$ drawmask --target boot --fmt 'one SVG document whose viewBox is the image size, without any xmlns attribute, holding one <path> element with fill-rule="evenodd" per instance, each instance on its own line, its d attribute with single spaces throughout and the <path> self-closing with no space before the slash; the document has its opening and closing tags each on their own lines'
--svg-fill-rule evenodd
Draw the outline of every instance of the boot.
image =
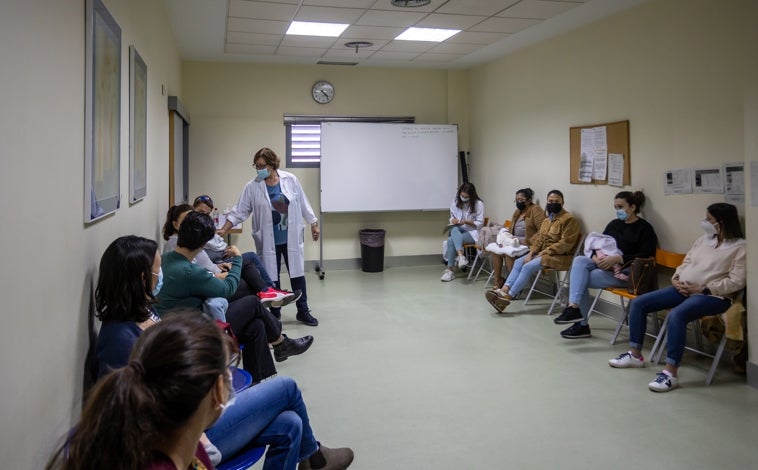
<svg viewBox="0 0 758 470">
<path fill-rule="evenodd" d="M 308 459 L 301 461 L 298 465 L 298 470 L 343 470 L 348 468 L 354 459 L 354 454 L 351 448 L 343 448 L 331 449 L 324 446 L 319 443 L 319 449 Z"/>
</svg>

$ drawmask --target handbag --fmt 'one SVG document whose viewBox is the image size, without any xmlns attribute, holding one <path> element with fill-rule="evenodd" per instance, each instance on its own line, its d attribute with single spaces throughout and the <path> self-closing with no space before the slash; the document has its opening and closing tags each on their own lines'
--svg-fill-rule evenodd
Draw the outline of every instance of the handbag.
<svg viewBox="0 0 758 470">
<path fill-rule="evenodd" d="M 628 293 L 635 295 L 639 295 L 653 291 L 658 288 L 655 257 L 637 258 L 631 261 L 628 278 Z"/>
</svg>

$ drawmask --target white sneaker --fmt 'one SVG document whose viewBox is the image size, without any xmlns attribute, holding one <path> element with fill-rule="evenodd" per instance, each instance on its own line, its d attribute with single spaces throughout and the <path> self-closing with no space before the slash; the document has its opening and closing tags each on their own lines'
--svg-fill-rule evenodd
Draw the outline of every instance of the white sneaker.
<svg viewBox="0 0 758 470">
<path fill-rule="evenodd" d="M 663 372 L 658 373 L 656 377 L 648 386 L 651 391 L 658 392 L 667 392 L 674 389 L 678 387 L 678 381 L 677 377 L 672 376 L 665 371 L 661 371 Z"/>
<path fill-rule="evenodd" d="M 457 264 L 458 268 L 462 268 L 468 265 L 468 259 L 464 256 L 462 255 L 457 257 Z"/>
<path fill-rule="evenodd" d="M 630 351 L 622 354 L 615 358 L 609 360 L 609 366 L 616 368 L 640 368 L 645 367 L 644 357 L 640 356 L 639 358 L 633 356 Z"/>
<path fill-rule="evenodd" d="M 441 281 L 444 282 L 449 282 L 454 280 L 455 279 L 455 275 L 452 270 L 448 270 L 446 269 L 443 273 L 441 277 Z"/>
</svg>

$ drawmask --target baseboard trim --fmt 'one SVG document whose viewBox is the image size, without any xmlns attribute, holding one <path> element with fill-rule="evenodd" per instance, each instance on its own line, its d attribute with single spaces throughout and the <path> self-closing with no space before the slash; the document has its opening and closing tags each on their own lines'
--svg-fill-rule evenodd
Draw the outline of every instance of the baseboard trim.
<svg viewBox="0 0 758 470">
<path fill-rule="evenodd" d="M 441 260 L 441 255 L 414 255 L 412 256 L 393 256 L 384 258 L 384 269 L 402 267 L 427 266 L 439 265 L 442 270 L 443 266 Z M 362 263 L 360 258 L 351 258 L 347 259 L 334 259 L 324 260 L 324 264 L 321 268 L 325 272 L 330 271 L 361 269 Z M 306 272 L 311 271 L 318 271 L 319 263 L 317 260 L 305 261 L 305 266 Z"/>
</svg>

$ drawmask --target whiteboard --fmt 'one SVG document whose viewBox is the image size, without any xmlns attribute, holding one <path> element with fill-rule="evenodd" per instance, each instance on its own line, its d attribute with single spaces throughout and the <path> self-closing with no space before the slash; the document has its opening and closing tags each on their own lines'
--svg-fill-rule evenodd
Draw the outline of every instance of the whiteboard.
<svg viewBox="0 0 758 470">
<path fill-rule="evenodd" d="M 321 124 L 321 156 L 320 173 L 321 195 L 321 212 L 351 212 L 429 210 L 448 210 L 456 192 L 458 184 L 457 157 L 457 125 L 437 125 L 382 123 L 326 122 Z"/>
</svg>

